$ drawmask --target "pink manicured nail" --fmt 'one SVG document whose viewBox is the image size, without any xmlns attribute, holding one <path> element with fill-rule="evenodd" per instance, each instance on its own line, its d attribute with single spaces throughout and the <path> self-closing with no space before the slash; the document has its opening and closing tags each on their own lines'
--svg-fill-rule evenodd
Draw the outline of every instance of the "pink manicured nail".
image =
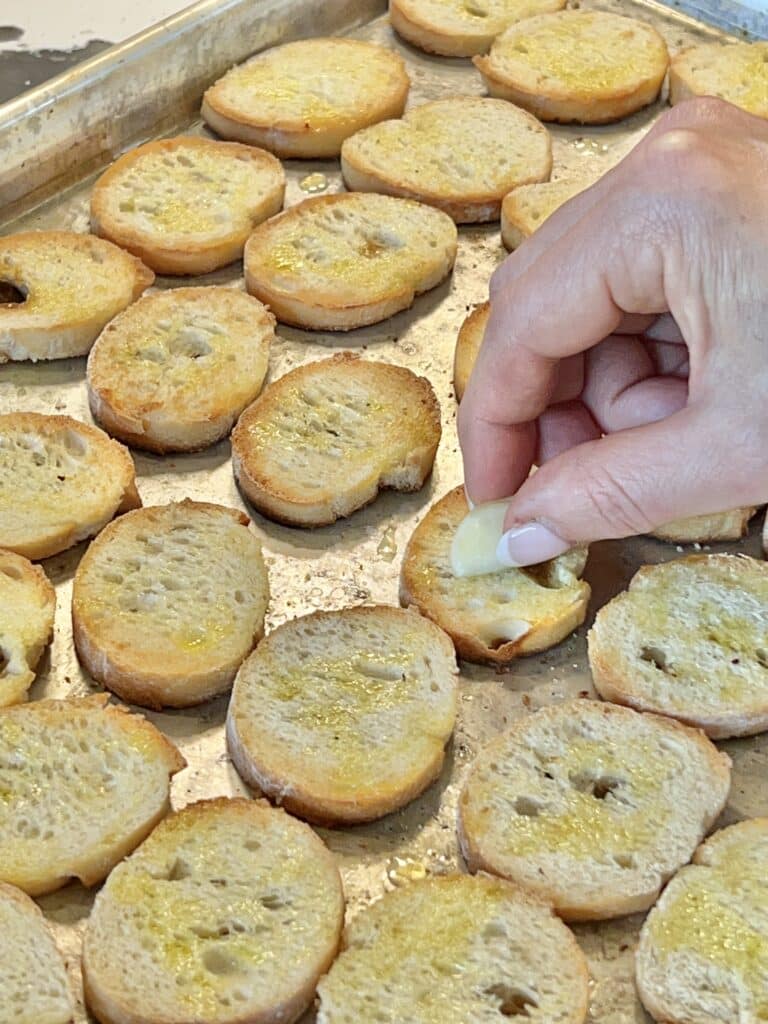
<svg viewBox="0 0 768 1024">
<path fill-rule="evenodd" d="M 567 551 L 570 546 L 562 538 L 539 523 L 531 522 L 503 534 L 498 544 L 496 552 L 499 563 L 509 567 L 518 567 L 538 564 L 560 555 Z"/>
</svg>

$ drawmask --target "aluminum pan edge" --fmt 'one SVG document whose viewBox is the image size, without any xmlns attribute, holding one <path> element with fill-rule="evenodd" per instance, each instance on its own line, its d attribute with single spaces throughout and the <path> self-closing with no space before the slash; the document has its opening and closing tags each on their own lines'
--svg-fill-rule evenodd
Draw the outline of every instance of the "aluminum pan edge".
<svg viewBox="0 0 768 1024">
<path fill-rule="evenodd" d="M 201 0 L 176 15 L 0 106 L 0 219 L 7 220 L 31 209 L 43 200 L 111 160 L 130 143 L 143 140 L 196 115 L 203 90 L 232 65 L 269 46 L 299 38 L 346 32 L 385 12 L 385 0 Z"/>
</svg>

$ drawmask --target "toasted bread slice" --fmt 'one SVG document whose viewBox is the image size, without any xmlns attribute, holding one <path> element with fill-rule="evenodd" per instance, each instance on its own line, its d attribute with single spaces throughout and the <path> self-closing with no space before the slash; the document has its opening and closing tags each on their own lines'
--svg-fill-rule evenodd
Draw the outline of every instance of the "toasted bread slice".
<svg viewBox="0 0 768 1024">
<path fill-rule="evenodd" d="M 486 870 L 510 879 L 546 900 L 567 920 L 601 920 L 644 910 L 653 904 L 665 882 L 688 860 L 725 805 L 730 788 L 730 759 L 700 732 L 660 716 L 640 714 L 628 709 L 590 699 L 552 705 L 518 720 L 511 730 L 492 741 L 473 762 L 459 802 L 459 831 L 461 847 L 470 870 Z"/>
<path fill-rule="evenodd" d="M 508 250 L 515 250 L 557 209 L 573 197 L 589 187 L 590 181 L 583 179 L 563 179 L 554 181 L 522 186 L 515 189 L 503 198 L 501 212 L 501 229 L 502 241 Z"/>
<path fill-rule="evenodd" d="M 643 1003 L 654 1018 L 667 1024 L 723 1024 L 727 1022 L 757 1022 L 766 1018 L 766 967 L 768 955 L 768 817 L 741 822 L 718 831 L 697 850 L 691 866 L 684 867 L 670 883 L 643 925 L 636 957 L 637 987 Z"/>
<path fill-rule="evenodd" d="M 645 22 L 607 12 L 594 10 L 567 10 L 533 17 L 515 24 L 495 40 L 488 55 L 473 58 L 490 94 L 517 104 L 545 121 L 597 124 L 611 122 L 626 116 L 653 102 L 658 97 L 670 60 L 664 40 L 655 28 Z"/>
<path fill-rule="evenodd" d="M 738 540 L 747 533 L 750 520 L 757 511 L 756 507 L 745 507 L 717 514 L 703 515 L 675 521 L 653 530 L 651 535 L 659 539 L 676 543 L 700 543 Z"/>
<path fill-rule="evenodd" d="M 24 701 L 28 690 L 34 679 L 36 666 L 44 650 L 52 638 L 56 603 L 55 591 L 42 569 L 31 564 L 27 559 L 12 552 L 0 549 L 0 708 Z"/>
<path fill-rule="evenodd" d="M 413 45 L 428 52 L 446 56 L 462 57 L 485 53 L 490 47 L 495 37 L 516 21 L 539 14 L 561 10 L 565 5 L 565 0 L 446 0 L 390 0 L 389 7 L 390 22 L 397 33 Z"/>
<path fill-rule="evenodd" d="M 744 556 L 716 554 L 691 556 L 639 569 L 627 590 L 600 609 L 588 637 L 589 659 L 596 688 L 604 698 L 642 710 L 656 711 L 700 727 L 713 738 L 755 734 L 768 728 L 768 564 Z"/>
<path fill-rule="evenodd" d="M 518 1016 L 549 1024 L 582 1024 L 586 1017 L 588 997 L 588 971 L 586 961 L 569 929 L 554 916 L 550 908 L 507 882 L 486 877 L 450 876 L 413 883 L 389 893 L 354 918 L 345 934 L 345 948 L 319 987 L 320 1003 L 317 1024 L 359 1024 L 374 1018 L 382 1024 L 432 1024 L 436 1022 L 490 1022 Z"/>
<path fill-rule="evenodd" d="M 402 119 L 383 122 L 358 132 L 344 143 L 341 151 L 342 173 L 348 188 L 363 192 L 377 192 L 416 199 L 443 210 L 458 223 L 497 221 L 504 195 L 519 185 L 548 179 L 552 168 L 551 142 L 548 130 L 527 113 L 499 100 L 461 96 L 431 102 L 409 110 Z"/>
<path fill-rule="evenodd" d="M 193 706 L 229 689 L 239 666 L 261 636 L 268 599 L 268 581 L 259 543 L 244 513 L 223 506 L 187 501 L 142 509 L 124 516 L 103 531 L 81 559 L 74 581 L 72 607 L 74 639 L 79 659 L 93 677 L 127 701 L 152 708 Z"/>
<path fill-rule="evenodd" d="M 242 410 L 258 395 L 267 372 L 270 343 L 274 338 L 274 318 L 259 301 L 229 287 L 177 288 L 145 297 L 116 318 L 102 333 L 89 357 L 87 376 L 89 399 L 93 415 L 111 434 L 136 447 L 158 452 L 201 450 L 227 435 Z"/>
<path fill-rule="evenodd" d="M 470 312 L 461 325 L 457 339 L 454 356 L 453 378 L 456 397 L 457 401 L 461 401 L 469 381 L 486 329 L 490 313 L 490 303 L 486 302 L 477 306 Z"/>
<path fill-rule="evenodd" d="M 101 330 L 112 318 L 140 296 L 154 281 L 154 273 L 138 259 L 109 242 L 91 235 L 64 231 L 30 231 L 0 238 L 0 362 L 48 360 L 86 355 Z"/>
<path fill-rule="evenodd" d="M 68 980 L 64 961 L 56 945 L 42 913 L 33 901 L 17 888 L 0 883 L 0 1024 L 69 1024 L 74 1018 L 74 1003 Z"/>
<path fill-rule="evenodd" d="M 83 973 L 87 1005 L 102 1024 L 164 1024 L 191 1020 L 207 1024 L 293 1024 L 311 1002 L 318 979 L 328 969 L 339 947 L 345 905 L 338 870 L 331 855 L 310 827 L 261 802 L 224 798 L 194 804 L 167 818 L 129 859 L 115 870 L 96 899 L 84 938 Z"/>
<path fill-rule="evenodd" d="M 274 383 L 243 413 L 232 435 L 232 457 L 235 476 L 246 496 L 260 512 L 275 520 L 297 526 L 322 526 L 344 517 L 374 500 L 380 489 L 389 488 L 406 492 L 419 490 L 430 473 L 441 435 L 439 406 L 430 382 L 403 367 L 360 359 L 346 352 L 331 358 L 297 367 Z"/>
<path fill-rule="evenodd" d="M 673 105 L 693 97 L 702 95 L 719 97 L 757 116 L 768 118 L 768 42 L 738 42 L 725 44 L 719 43 L 702 43 L 683 50 L 673 57 L 670 65 L 669 84 L 670 101 Z"/>
<path fill-rule="evenodd" d="M 391 50 L 360 40 L 331 37 L 306 39 L 275 47 L 234 68 L 207 90 L 203 98 L 202 115 L 211 128 L 225 138 L 263 147 L 281 157 L 322 158 L 338 156 L 343 141 L 359 129 L 385 119 L 400 116 L 405 106 L 410 84 L 402 58 Z"/>
<path fill-rule="evenodd" d="M 34 560 L 52 556 L 97 533 L 117 513 L 140 506 L 141 502 L 136 488 L 134 464 L 128 451 L 97 428 L 66 416 L 51 416 L 29 412 L 0 414 L 0 546 Z"/>
<path fill-rule="evenodd" d="M 586 614 L 590 593 L 590 586 L 579 578 L 586 560 L 586 551 L 577 549 L 552 561 L 526 569 L 509 569 L 481 576 L 456 578 L 451 569 L 451 542 L 458 526 L 468 511 L 463 487 L 457 487 L 432 506 L 411 537 L 405 553 L 400 579 L 400 601 L 405 606 L 413 604 L 451 636 L 460 657 L 470 661 L 506 665 L 519 656 L 545 650 L 559 642 L 582 623 Z"/>
<path fill-rule="evenodd" d="M 282 209 L 286 178 L 280 162 L 269 153 L 253 147 L 195 137 L 181 137 L 142 144 L 119 158 L 96 182 L 91 199 L 91 230 L 132 252 L 158 273 L 173 275 L 204 274 L 239 259 L 252 228 Z"/>
<path fill-rule="evenodd" d="M 308 199 L 258 228 L 247 242 L 244 259 L 247 290 L 267 304 L 281 321 L 298 326 L 326 330 L 348 330 L 380 321 L 411 306 L 416 296 L 436 286 L 451 272 L 456 255 L 457 235 L 455 226 L 448 216 L 416 202 L 378 195 L 340 194 Z"/>
<path fill-rule="evenodd" d="M 227 719 L 228 747 L 236 768 L 245 781 L 292 812 L 315 823 L 330 825 L 374 820 L 404 805 L 424 791 L 439 775 L 456 717 L 458 699 L 455 656 L 449 637 L 418 614 L 381 606 L 319 612 L 289 621 L 269 634 L 242 666 L 236 680 Z"/>
<path fill-rule="evenodd" d="M 37 701 L 0 711 L 0 790 L 3 795 L 3 810 L 0 819 L 0 880 L 14 884 L 32 896 L 56 890 L 74 878 L 89 886 L 101 881 L 118 861 L 134 849 L 169 810 L 169 778 L 186 765 L 178 751 L 153 725 L 123 708 L 107 706 L 105 694 L 81 699 Z"/>
</svg>

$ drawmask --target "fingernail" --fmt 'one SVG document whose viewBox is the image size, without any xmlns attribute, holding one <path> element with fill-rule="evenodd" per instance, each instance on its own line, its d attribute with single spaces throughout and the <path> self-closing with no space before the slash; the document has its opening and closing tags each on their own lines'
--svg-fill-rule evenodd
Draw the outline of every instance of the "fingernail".
<svg viewBox="0 0 768 1024">
<path fill-rule="evenodd" d="M 570 545 L 555 533 L 539 523 L 531 522 L 502 534 L 496 550 L 497 558 L 502 565 L 510 567 L 519 567 L 537 564 L 558 556 L 569 550 Z"/>
</svg>

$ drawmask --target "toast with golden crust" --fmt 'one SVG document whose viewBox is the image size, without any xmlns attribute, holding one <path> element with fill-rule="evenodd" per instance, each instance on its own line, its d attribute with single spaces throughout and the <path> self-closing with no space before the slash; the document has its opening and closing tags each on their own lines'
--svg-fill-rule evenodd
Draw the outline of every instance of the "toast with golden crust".
<svg viewBox="0 0 768 1024">
<path fill-rule="evenodd" d="M 79 660 L 94 678 L 127 701 L 149 707 L 191 707 L 228 690 L 241 663 L 261 637 L 268 600 L 268 580 L 259 542 L 243 513 L 223 506 L 186 500 L 162 506 L 148 507 L 128 514 L 106 528 L 91 545 L 79 565 L 74 579 L 72 602 L 73 636 Z"/>
<path fill-rule="evenodd" d="M 246 241 L 253 228 L 282 209 L 286 178 L 280 161 L 266 151 L 237 143 L 218 142 L 203 138 L 183 136 L 144 144 L 125 153 L 96 180 L 91 197 L 91 227 L 95 233 L 112 241 L 137 256 L 158 273 L 170 275 L 196 275 L 210 272 L 240 258 Z"/>
<path fill-rule="evenodd" d="M 355 191 L 380 193 L 411 198 L 443 210 L 459 224 L 498 220 L 503 197 L 516 186 L 548 179 L 552 168 L 551 142 L 548 130 L 527 112 L 497 99 L 460 96 L 439 100 L 410 109 L 401 119 L 385 121 L 356 133 L 345 142 L 341 151 L 342 172 L 347 187 Z"/>
<path fill-rule="evenodd" d="M 0 414 L 0 547 L 34 560 L 50 557 L 96 534 L 117 514 L 142 505 L 135 483 L 135 467 L 127 449 L 97 428 L 66 416 L 53 416 L 29 412 Z"/>
<path fill-rule="evenodd" d="M 594 10 L 564 10 L 527 19 L 513 25 L 495 40 L 488 55 L 473 58 L 490 94 L 518 105 L 545 121 L 599 124 L 618 120 L 655 101 L 661 89 L 669 62 L 666 44 L 655 28 L 645 22 L 607 12 Z"/>
<path fill-rule="evenodd" d="M 456 254 L 457 230 L 448 216 L 420 203 L 381 195 L 344 193 L 310 198 L 257 228 L 245 246 L 244 267 L 247 290 L 267 305 L 280 321 L 308 329 L 345 331 L 379 322 L 411 306 L 417 296 L 435 287 L 451 273 Z"/>
<path fill-rule="evenodd" d="M 439 776 L 457 713 L 457 671 L 452 642 L 439 628 L 416 613 L 377 605 L 316 613 L 289 621 L 272 631 L 242 665 L 236 679 L 227 718 L 228 750 L 239 773 L 247 783 L 289 811 L 317 824 L 334 825 L 372 821 L 400 808 L 424 791 Z"/>
<path fill-rule="evenodd" d="M 88 359 L 87 378 L 89 401 L 93 415 L 109 433 L 130 445 L 159 453 L 200 450 L 225 437 L 244 408 L 257 397 L 267 372 L 270 345 L 274 338 L 274 317 L 259 301 L 239 291 L 222 287 L 172 289 L 142 298 L 108 325 L 95 344 Z"/>
<path fill-rule="evenodd" d="M 232 459 L 235 476 L 246 497 L 264 516 L 289 525 L 309 527 L 329 524 L 372 502 L 382 488 L 408 492 L 420 489 L 430 474 L 441 435 L 440 409 L 430 382 L 403 367 L 360 359 L 348 353 L 341 353 L 329 359 L 303 365 L 272 383 L 242 415 L 232 435 Z"/>
<path fill-rule="evenodd" d="M 391 50 L 365 41 L 335 37 L 300 40 L 275 47 L 232 69 L 207 90 L 203 98 L 202 115 L 210 127 L 224 138 L 263 147 L 281 157 L 313 159 L 338 156 L 343 141 L 359 129 L 385 119 L 400 116 L 405 106 L 410 84 L 402 58 Z"/>
<path fill-rule="evenodd" d="M 0 362 L 51 360 L 85 355 L 102 329 L 111 319 L 139 297 L 154 282 L 154 273 L 137 258 L 109 242 L 91 235 L 65 231 L 27 231 L 0 238 Z"/>
</svg>

